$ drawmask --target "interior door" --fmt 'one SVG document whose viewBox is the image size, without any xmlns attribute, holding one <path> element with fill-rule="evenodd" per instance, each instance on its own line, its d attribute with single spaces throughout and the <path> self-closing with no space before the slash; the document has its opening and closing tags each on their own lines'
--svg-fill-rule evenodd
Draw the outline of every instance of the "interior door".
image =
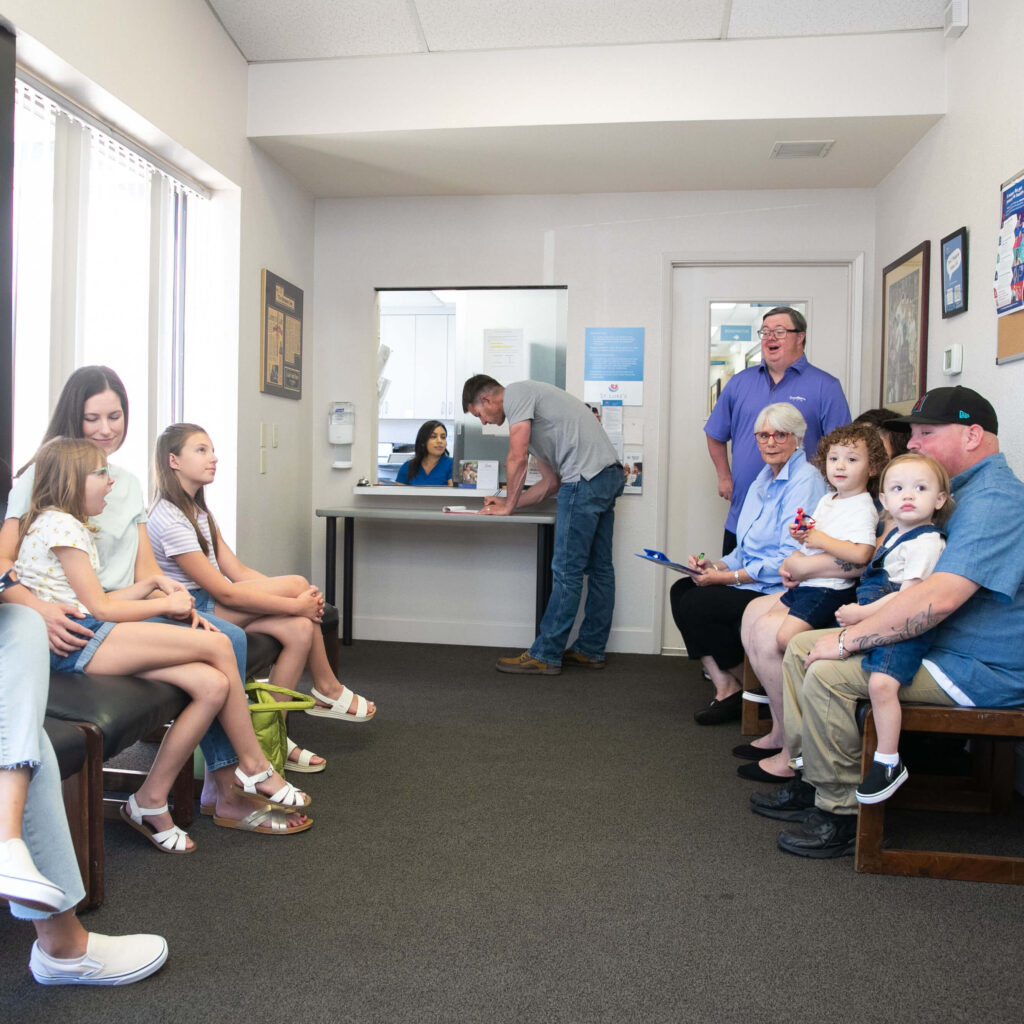
<svg viewBox="0 0 1024 1024">
<path fill-rule="evenodd" d="M 859 375 L 851 372 L 851 268 L 848 264 L 680 266 L 673 269 L 671 388 L 669 402 L 669 455 L 666 553 L 679 562 L 689 554 L 704 552 L 711 557 L 719 556 L 728 503 L 718 497 L 716 477 L 707 450 L 703 427 L 709 412 L 709 364 L 712 302 L 768 303 L 765 307 L 806 303 L 807 328 L 806 351 L 809 361 L 839 378 L 855 416 L 859 409 Z M 667 590 L 677 577 L 675 573 L 666 572 L 662 646 L 664 651 L 683 651 L 682 639 L 672 619 Z"/>
</svg>

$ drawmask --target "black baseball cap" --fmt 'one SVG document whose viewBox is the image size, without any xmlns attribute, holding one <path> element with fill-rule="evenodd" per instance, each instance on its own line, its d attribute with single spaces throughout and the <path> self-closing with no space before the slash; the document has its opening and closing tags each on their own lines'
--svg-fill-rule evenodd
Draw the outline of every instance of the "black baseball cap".
<svg viewBox="0 0 1024 1024">
<path fill-rule="evenodd" d="M 992 405 L 978 393 L 966 387 L 957 386 L 936 388 L 925 393 L 917 402 L 909 414 L 885 422 L 883 426 L 889 429 L 906 430 L 912 424 L 944 425 L 948 424 L 979 425 L 987 432 L 998 434 L 998 420 Z"/>
</svg>

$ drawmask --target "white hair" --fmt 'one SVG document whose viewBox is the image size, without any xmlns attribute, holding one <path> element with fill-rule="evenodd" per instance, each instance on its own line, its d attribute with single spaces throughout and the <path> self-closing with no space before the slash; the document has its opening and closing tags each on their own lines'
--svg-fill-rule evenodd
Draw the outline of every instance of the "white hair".
<svg viewBox="0 0 1024 1024">
<path fill-rule="evenodd" d="M 798 446 L 802 444 L 807 426 L 805 419 L 798 409 L 793 404 L 786 402 L 781 402 L 768 405 L 759 413 L 755 426 L 755 432 L 770 430 L 786 431 L 795 435 Z"/>
</svg>

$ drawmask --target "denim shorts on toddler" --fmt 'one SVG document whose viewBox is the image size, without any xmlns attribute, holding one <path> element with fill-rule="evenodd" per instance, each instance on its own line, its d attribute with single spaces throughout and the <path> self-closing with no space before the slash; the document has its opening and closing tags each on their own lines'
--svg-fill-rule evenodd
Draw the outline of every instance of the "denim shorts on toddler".
<svg viewBox="0 0 1024 1024">
<path fill-rule="evenodd" d="M 92 631 L 93 635 L 83 648 L 73 650 L 68 655 L 60 655 L 50 652 L 51 671 L 74 672 L 83 673 L 87 665 L 106 636 L 114 628 L 115 623 L 102 621 L 87 615 L 83 618 L 77 618 L 73 616 L 66 616 L 69 620 Z"/>
<path fill-rule="evenodd" d="M 814 629 L 836 627 L 835 613 L 841 606 L 856 601 L 856 589 L 853 585 L 838 590 L 829 588 L 802 586 L 787 590 L 781 596 L 781 601 L 789 610 L 789 614 L 809 624 Z"/>
<path fill-rule="evenodd" d="M 863 670 L 869 673 L 876 672 L 892 676 L 903 686 L 910 686 L 923 660 L 931 646 L 931 641 L 925 633 L 924 635 L 889 645 L 872 648 L 864 655 L 861 666 Z"/>
</svg>

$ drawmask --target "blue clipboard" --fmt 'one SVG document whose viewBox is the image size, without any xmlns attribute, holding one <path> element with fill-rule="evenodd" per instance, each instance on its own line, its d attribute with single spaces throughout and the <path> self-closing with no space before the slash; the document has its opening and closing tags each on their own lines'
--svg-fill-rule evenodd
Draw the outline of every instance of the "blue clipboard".
<svg viewBox="0 0 1024 1024">
<path fill-rule="evenodd" d="M 654 549 L 644 549 L 643 553 L 637 553 L 636 556 L 655 563 L 669 569 L 692 577 L 701 575 L 700 571 L 692 569 L 688 566 L 678 563 L 672 561 L 663 553 Z"/>
</svg>

